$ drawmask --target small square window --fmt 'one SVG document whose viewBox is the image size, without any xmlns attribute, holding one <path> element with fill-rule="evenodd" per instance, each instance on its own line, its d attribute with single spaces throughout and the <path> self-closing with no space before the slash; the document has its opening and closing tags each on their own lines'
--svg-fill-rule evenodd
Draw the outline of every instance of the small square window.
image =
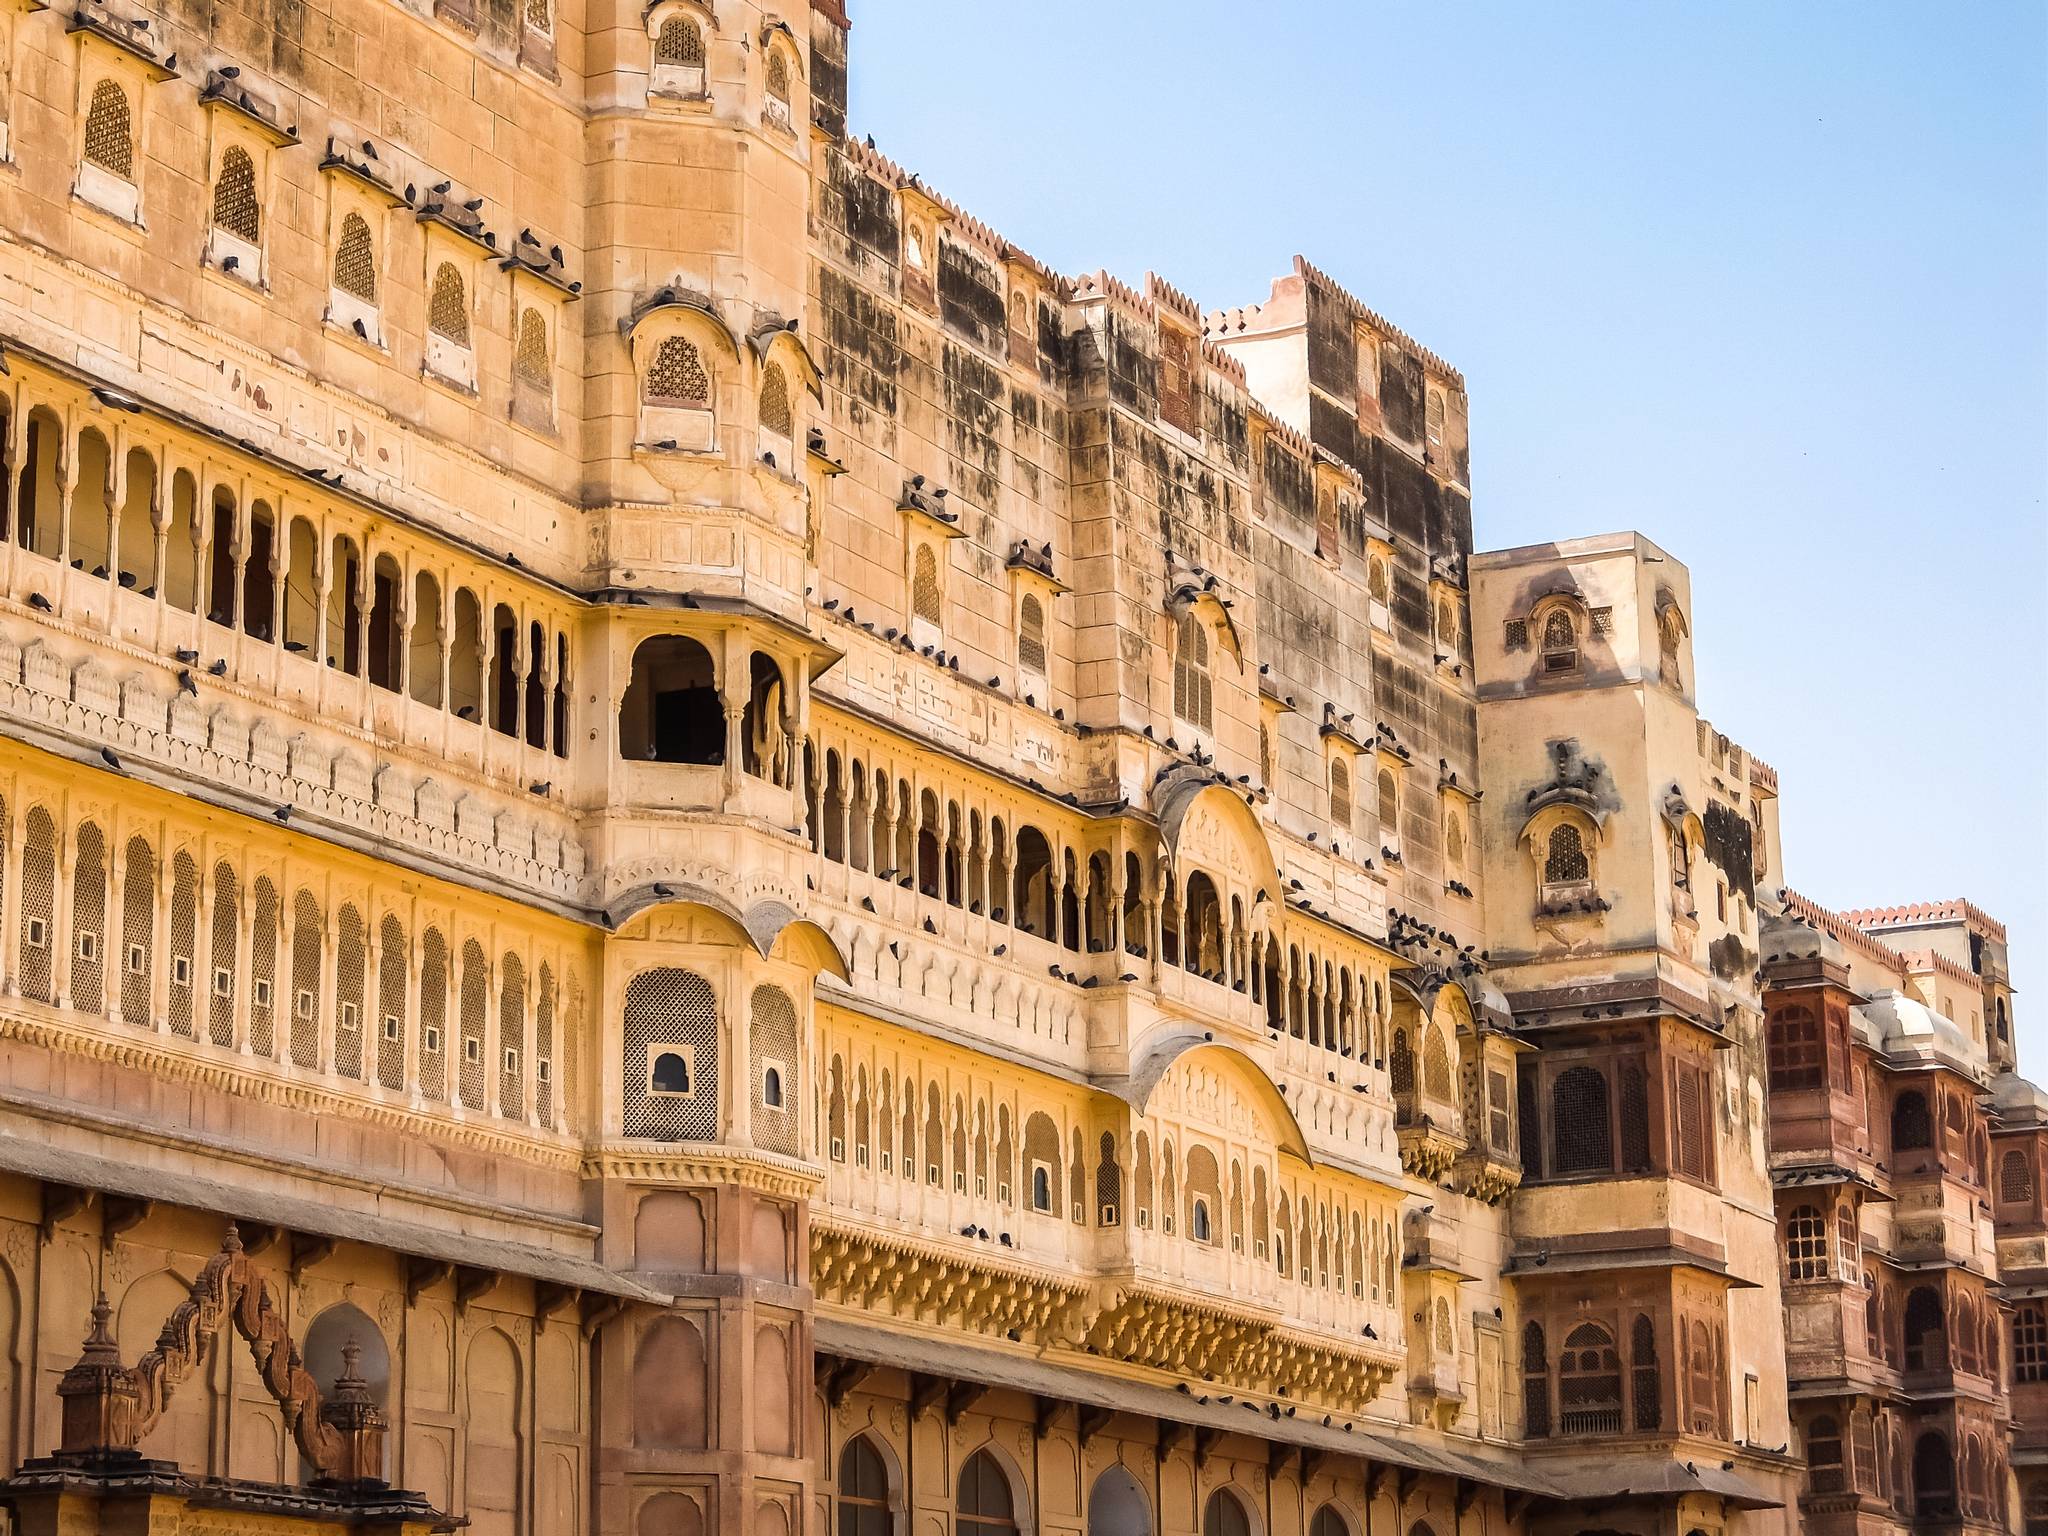
<svg viewBox="0 0 2048 1536">
<path fill-rule="evenodd" d="M 694 1097 L 698 1078 L 693 1050 L 686 1045 L 655 1042 L 648 1045 L 648 1090 L 651 1095 L 670 1098 Z"/>
<path fill-rule="evenodd" d="M 428 1025 L 423 1027 L 421 1041 L 423 1051 L 429 1054 L 438 1054 L 441 1049 L 441 1031 L 438 1026 Z"/>
<path fill-rule="evenodd" d="M 252 982 L 252 1003 L 259 1008 L 268 1008 L 272 1003 L 273 989 L 271 980 L 260 978 Z"/>
<path fill-rule="evenodd" d="M 359 1009 L 357 1004 L 352 1001 L 343 1001 L 339 1007 L 338 1028 L 344 1031 L 353 1032 L 359 1027 Z"/>
<path fill-rule="evenodd" d="M 76 936 L 76 950 L 78 959 L 90 962 L 97 960 L 99 953 L 98 935 L 94 931 L 81 929 Z"/>
<path fill-rule="evenodd" d="M 312 1020 L 315 1015 L 315 1000 L 313 990 L 301 987 L 295 994 L 294 1006 L 295 1016 L 302 1020 Z"/>
<path fill-rule="evenodd" d="M 482 1043 L 480 1039 L 473 1037 L 466 1037 L 463 1042 L 463 1053 L 465 1061 L 472 1064 L 480 1064 L 482 1052 Z"/>
<path fill-rule="evenodd" d="M 139 943 L 132 943 L 127 946 L 125 968 L 129 974 L 142 975 L 147 971 L 147 957 L 145 947 Z"/>
<path fill-rule="evenodd" d="M 25 942 L 28 948 L 42 949 L 48 946 L 48 924 L 45 919 L 38 917 L 31 917 L 26 924 Z"/>
<path fill-rule="evenodd" d="M 190 987 L 192 980 L 192 959 L 187 956 L 175 956 L 172 963 L 171 979 L 173 984 L 180 987 Z"/>
<path fill-rule="evenodd" d="M 231 998 L 233 990 L 233 979 L 231 970 L 224 966 L 214 967 L 212 974 L 212 991 L 215 998 Z"/>
<path fill-rule="evenodd" d="M 395 1042 L 401 1039 L 402 1029 L 401 1022 L 397 1014 L 388 1014 L 383 1017 L 382 1032 L 384 1040 Z"/>
<path fill-rule="evenodd" d="M 550 1060 L 544 1057 L 538 1059 L 536 1065 L 536 1080 L 544 1084 L 552 1082 L 552 1064 Z"/>
<path fill-rule="evenodd" d="M 502 1071 L 508 1075 L 518 1075 L 520 1068 L 520 1062 L 518 1049 L 506 1046 L 503 1050 L 502 1063 Z"/>
</svg>

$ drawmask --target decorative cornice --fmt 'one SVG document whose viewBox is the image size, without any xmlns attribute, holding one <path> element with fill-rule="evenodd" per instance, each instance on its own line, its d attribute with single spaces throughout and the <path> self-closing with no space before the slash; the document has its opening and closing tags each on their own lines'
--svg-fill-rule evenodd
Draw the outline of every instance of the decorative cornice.
<svg viewBox="0 0 2048 1536">
<path fill-rule="evenodd" d="M 699 1186 L 730 1185 L 781 1198 L 809 1199 L 823 1182 L 824 1171 L 812 1164 L 764 1151 L 711 1144 L 694 1145 L 654 1144 L 611 1140 L 583 1154 L 580 1166 L 581 1177 L 640 1182 Z"/>
</svg>

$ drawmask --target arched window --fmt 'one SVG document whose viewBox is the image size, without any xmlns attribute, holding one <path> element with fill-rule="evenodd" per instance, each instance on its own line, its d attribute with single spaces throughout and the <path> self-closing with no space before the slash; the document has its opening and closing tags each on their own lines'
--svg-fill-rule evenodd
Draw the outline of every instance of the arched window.
<svg viewBox="0 0 2048 1536">
<path fill-rule="evenodd" d="M 708 409 L 710 405 L 710 381 L 697 349 L 687 338 L 670 336 L 660 340 L 645 377 L 644 396 L 649 404 L 696 409 Z"/>
<path fill-rule="evenodd" d="M 1447 1103 L 1452 1100 L 1451 1078 L 1448 1053 L 1443 1030 L 1435 1025 L 1423 1025 L 1422 1030 L 1424 1037 L 1424 1090 L 1432 1098 Z"/>
<path fill-rule="evenodd" d="M 1399 820 L 1399 793 L 1397 780 L 1391 769 L 1382 768 L 1377 777 L 1377 794 L 1380 835 L 1387 845 L 1398 848 L 1400 831 Z"/>
<path fill-rule="evenodd" d="M 1524 1328 L 1522 1358 L 1525 1432 L 1531 1438 L 1544 1438 L 1549 1435 L 1551 1423 L 1547 1350 L 1544 1330 L 1540 1323 L 1531 1320 Z"/>
<path fill-rule="evenodd" d="M 882 1457 L 867 1436 L 857 1436 L 848 1442 L 840 1456 L 837 1491 L 838 1511 L 837 1536 L 892 1536 L 893 1520 L 889 1500 L 887 1469 Z"/>
<path fill-rule="evenodd" d="M 224 152 L 213 198 L 212 222 L 215 227 L 251 245 L 260 244 L 261 213 L 256 190 L 253 160 L 246 150 L 238 146 L 231 146 Z"/>
<path fill-rule="evenodd" d="M 1579 1064 L 1560 1073 L 1552 1086 L 1552 1124 L 1553 1172 L 1560 1175 L 1610 1170 L 1613 1161 L 1607 1079 L 1599 1069 Z"/>
<path fill-rule="evenodd" d="M 701 69 L 705 61 L 703 34 L 695 20 L 684 16 L 671 16 L 664 21 L 657 37 L 655 55 L 657 64 Z"/>
<path fill-rule="evenodd" d="M 722 765 L 726 748 L 726 725 L 709 651 L 689 636 L 667 635 L 644 639 L 634 653 L 631 676 L 619 712 L 619 752 L 626 759 L 679 764 Z"/>
<path fill-rule="evenodd" d="M 1657 1354 L 1656 1333 L 1653 1321 L 1647 1314 L 1638 1314 L 1633 1324 L 1631 1336 L 1631 1387 L 1633 1428 L 1638 1431 L 1656 1431 L 1661 1424 L 1661 1380 Z"/>
<path fill-rule="evenodd" d="M 1809 1009 L 1797 1005 L 1781 1009 L 1770 1021 L 1768 1028 L 1768 1063 L 1770 1088 L 1775 1092 L 1804 1091 L 1821 1088 L 1825 1082 L 1824 1047 L 1820 1024 Z"/>
<path fill-rule="evenodd" d="M 1046 639 L 1043 607 L 1037 595 L 1027 594 L 1021 600 L 1019 612 L 1018 663 L 1020 670 L 1043 675 L 1046 669 Z"/>
<path fill-rule="evenodd" d="M 518 328 L 515 359 L 515 373 L 519 383 L 543 392 L 552 391 L 552 369 L 546 321 L 539 309 L 528 305 L 522 309 Z"/>
<path fill-rule="evenodd" d="M 2033 1178 L 2031 1165 L 2024 1150 L 2013 1148 L 2004 1153 L 2000 1161 L 1999 1197 L 2001 1201 L 2012 1203 L 2026 1202 L 2033 1198 Z"/>
<path fill-rule="evenodd" d="M 1122 1464 L 1112 1464 L 1098 1476 L 1089 1495 L 1086 1531 L 1088 1536 L 1152 1536 L 1151 1510 L 1138 1483 Z"/>
<path fill-rule="evenodd" d="M 1948 1364 L 1946 1320 L 1940 1292 L 1934 1286 L 1917 1286 L 1909 1293 L 1905 1308 L 1903 1334 L 1905 1350 L 1904 1366 L 1907 1371 L 1942 1369 Z"/>
<path fill-rule="evenodd" d="M 2041 1300 L 2027 1300 L 2016 1304 L 2013 1314 L 2013 1364 L 2015 1381 L 2025 1383 L 2048 1381 L 2048 1309 Z"/>
<path fill-rule="evenodd" d="M 1466 842 L 1462 821 L 1455 811 L 1447 812 L 1445 823 L 1445 857 L 1447 867 L 1453 870 L 1464 869 L 1466 861 Z"/>
<path fill-rule="evenodd" d="M 1352 824 L 1352 804 L 1349 765 L 1342 756 L 1332 759 L 1330 770 L 1330 819 L 1333 827 L 1349 832 Z"/>
<path fill-rule="evenodd" d="M 770 99 L 786 108 L 790 100 L 790 75 L 787 59 L 781 51 L 774 50 L 769 53 L 765 74 L 766 91 Z"/>
<path fill-rule="evenodd" d="M 1544 884 L 1560 885 L 1584 882 L 1590 878 L 1590 868 L 1579 827 L 1574 823 L 1562 822 L 1552 828 L 1549 835 L 1544 871 Z"/>
<path fill-rule="evenodd" d="M 1334 1505 L 1326 1504 L 1319 1507 L 1309 1526 L 1308 1536 L 1352 1536 L 1349 1527 Z"/>
<path fill-rule="evenodd" d="M 1813 1419 L 1807 1427 L 1806 1439 L 1809 1491 L 1816 1494 L 1841 1492 L 1843 1485 L 1843 1450 L 1840 1427 L 1834 1417 L 1824 1414 Z"/>
<path fill-rule="evenodd" d="M 1587 1322 L 1567 1335 L 1559 1364 L 1560 1429 L 1566 1435 L 1613 1435 L 1622 1432 L 1620 1362 L 1612 1334 L 1603 1326 Z"/>
<path fill-rule="evenodd" d="M 437 266 L 432 286 L 428 317 L 429 330 L 466 349 L 470 343 L 470 328 L 465 284 L 459 271 L 453 263 L 444 261 Z"/>
<path fill-rule="evenodd" d="M 969 1458 L 961 1471 L 958 1488 L 956 1536 L 1014 1536 L 1018 1529 L 1014 1511 L 1014 1495 L 1007 1478 L 989 1451 L 979 1451 Z"/>
<path fill-rule="evenodd" d="M 1830 1273 L 1827 1224 L 1820 1211 L 1812 1204 L 1802 1204 L 1793 1210 L 1786 1223 L 1787 1277 L 1793 1281 L 1818 1281 L 1827 1279 Z"/>
<path fill-rule="evenodd" d="M 1950 1515 L 1955 1509 L 1954 1464 L 1949 1442 L 1940 1432 L 1929 1430 L 1921 1435 L 1915 1443 L 1912 1461 L 1912 1473 L 1915 1513 L 1922 1518 Z"/>
<path fill-rule="evenodd" d="M 636 976 L 628 983 L 623 1017 L 623 1130 L 625 1135 L 677 1140 L 710 1140 L 718 1134 L 719 1019 L 716 997 L 706 979 L 684 969 L 655 969 Z"/>
<path fill-rule="evenodd" d="M 1546 617 L 1542 632 L 1542 664 L 1545 672 L 1563 672 L 1573 670 L 1578 664 L 1577 636 L 1572 615 L 1563 609 L 1555 609 Z"/>
<path fill-rule="evenodd" d="M 1208 669 L 1210 640 L 1206 625 L 1190 611 L 1182 615 L 1177 627 L 1174 663 L 1174 710 L 1176 717 L 1198 730 L 1206 732 L 1213 729 L 1212 684 Z"/>
<path fill-rule="evenodd" d="M 1932 1121 L 1925 1096 L 1919 1090 L 1910 1090 L 1900 1094 L 1894 1103 L 1891 1120 L 1891 1139 L 1894 1152 L 1929 1148 L 1932 1144 Z"/>
<path fill-rule="evenodd" d="M 1441 463 L 1445 445 L 1446 405 L 1442 391 L 1432 389 L 1427 393 L 1425 411 L 1426 447 L 1432 462 Z"/>
<path fill-rule="evenodd" d="M 1243 1505 L 1235 1495 L 1228 1490 L 1218 1489 L 1211 1494 L 1205 1507 L 1202 1525 L 1202 1536 L 1250 1536 L 1250 1522 Z"/>
<path fill-rule="evenodd" d="M 125 180 L 133 180 L 134 158 L 130 103 L 126 90 L 114 80 L 102 78 L 93 88 L 86 122 L 83 153 L 86 160 Z"/>
<path fill-rule="evenodd" d="M 377 303 L 377 267 L 374 247 L 369 226 L 359 213 L 349 212 L 344 219 L 333 262 L 332 284 L 335 289 L 366 304 Z"/>
<path fill-rule="evenodd" d="M 785 376 L 779 365 L 771 363 L 765 367 L 759 402 L 759 422 L 763 430 L 789 438 L 793 431 L 792 407 Z"/>
<path fill-rule="evenodd" d="M 913 560 L 912 615 L 915 619 L 936 626 L 942 623 L 942 591 L 936 554 L 931 543 L 918 543 Z"/>
<path fill-rule="evenodd" d="M 795 1007 L 787 993 L 778 987 L 762 984 L 752 992 L 749 1040 L 756 1102 L 761 1112 L 752 1119 L 755 1144 L 767 1150 L 795 1157 L 800 1152 L 798 1116 L 789 1112 L 792 1101 L 800 1101 L 800 1080 L 798 1076 L 798 1028 Z"/>
<path fill-rule="evenodd" d="M 1397 1096 L 1412 1094 L 1415 1090 L 1415 1068 L 1413 1051 L 1405 1028 L 1397 1028 L 1394 1032 L 1389 1059 L 1390 1088 Z"/>
</svg>

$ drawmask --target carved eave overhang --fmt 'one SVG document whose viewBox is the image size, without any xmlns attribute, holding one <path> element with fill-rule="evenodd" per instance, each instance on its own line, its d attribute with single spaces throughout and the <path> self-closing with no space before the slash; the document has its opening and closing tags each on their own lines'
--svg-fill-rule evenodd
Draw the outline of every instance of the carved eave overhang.
<svg viewBox="0 0 2048 1536">
<path fill-rule="evenodd" d="M 407 206 L 407 199 L 397 187 L 391 175 L 383 170 L 381 161 L 373 159 L 335 136 L 330 136 L 319 167 L 321 171 L 346 176 L 394 207 Z"/>
<path fill-rule="evenodd" d="M 1410 748 L 1401 742 L 1393 728 L 1384 721 L 1375 722 L 1374 747 L 1383 765 L 1399 769 L 1411 764 L 1413 755 Z"/>
<path fill-rule="evenodd" d="M 747 337 L 750 350 L 762 364 L 779 357 L 794 366 L 807 391 L 822 404 L 824 400 L 820 370 L 799 333 L 799 321 L 793 318 L 786 321 L 773 312 L 763 311 Z"/>
<path fill-rule="evenodd" d="M 818 468 L 829 477 L 835 477 L 848 472 L 844 461 L 830 454 L 825 433 L 821 427 L 812 424 L 806 428 L 806 452 L 808 461 Z"/>
<path fill-rule="evenodd" d="M 953 209 L 926 189 L 917 175 L 906 173 L 898 185 L 898 192 L 905 214 L 921 214 L 931 225 L 935 232 L 953 220 Z M 927 254 L 927 263 L 936 262 L 936 250 Z"/>
<path fill-rule="evenodd" d="M 1071 589 L 1055 574 L 1052 547 L 1049 541 L 1036 545 L 1027 539 L 1020 538 L 1012 547 L 1005 561 L 1005 567 L 1024 581 L 1055 597 L 1066 595 Z"/>
<path fill-rule="evenodd" d="M 1362 754 L 1370 750 L 1353 731 L 1354 715 L 1339 715 L 1333 702 L 1326 701 L 1323 710 L 1323 716 L 1319 726 L 1319 735 L 1326 741 L 1334 742 L 1348 749 L 1355 754 Z"/>
<path fill-rule="evenodd" d="M 654 314 L 664 311 L 687 311 L 703 318 L 736 363 L 742 358 L 742 351 L 735 332 L 710 296 L 673 283 L 656 289 L 635 303 L 620 323 L 621 335 L 629 340 L 641 323 Z"/>
<path fill-rule="evenodd" d="M 1167 555 L 1165 611 L 1176 620 L 1189 611 L 1196 612 L 1213 626 L 1242 671 L 1245 663 L 1241 639 L 1231 613 L 1232 603 L 1218 593 L 1219 578 L 1199 565 L 1185 560 L 1170 550 Z"/>
<path fill-rule="evenodd" d="M 103 6 L 85 0 L 74 11 L 66 27 L 67 34 L 81 34 L 98 39 L 141 63 L 151 80 L 159 83 L 177 76 L 173 55 L 162 56 L 147 37 L 149 24 L 146 20 L 121 16 Z"/>
<path fill-rule="evenodd" d="M 843 1306 L 862 1316 L 890 1316 L 902 1320 L 951 1325 L 994 1338 L 1027 1338 L 1041 1346 L 1059 1337 L 1078 1339 L 1093 1318 L 1092 1287 L 1084 1280 L 993 1251 L 973 1254 L 904 1233 L 872 1231 L 819 1212 L 811 1220 L 810 1278 L 820 1306 Z"/>
<path fill-rule="evenodd" d="M 1837 1161 L 1779 1163 L 1774 1156 L 1769 1172 L 1774 1189 L 1792 1189 L 1825 1186 L 1853 1187 L 1862 1191 L 1865 1199 L 1884 1202 L 1893 1202 L 1893 1195 L 1862 1170 Z"/>
<path fill-rule="evenodd" d="M 766 15 L 758 36 L 758 41 L 764 48 L 772 44 L 778 35 L 787 40 L 792 47 L 797 47 L 796 36 L 789 24 L 777 15 Z"/>
<path fill-rule="evenodd" d="M 1399 1154 L 1404 1169 L 1413 1176 L 1433 1181 L 1441 1179 L 1468 1147 L 1464 1138 L 1435 1123 L 1432 1117 L 1424 1113 L 1411 1123 L 1397 1126 Z"/>
<path fill-rule="evenodd" d="M 479 197 L 466 201 L 458 201 L 452 192 L 445 194 L 428 193 L 428 199 L 416 208 L 415 218 L 422 224 L 432 224 L 475 246 L 487 255 L 495 257 L 499 254 L 497 235 L 486 227 L 479 210 L 484 199 Z"/>
<path fill-rule="evenodd" d="M 1518 1030 L 1537 1037 L 1562 1031 L 1672 1022 L 1702 1032 L 1717 1049 L 1734 1044 L 1708 1002 L 1681 990 L 1660 975 L 1647 990 L 1642 979 L 1512 994 L 1509 999 Z"/>
<path fill-rule="evenodd" d="M 845 652 L 788 617 L 747 599 L 686 592 L 654 591 L 612 587 L 590 593 L 590 601 L 597 605 L 672 612 L 697 612 L 743 621 L 775 630 L 790 643 L 793 649 L 808 660 L 810 679 L 815 680 L 843 658 Z"/>
<path fill-rule="evenodd" d="M 1291 894 L 1283 907 L 1287 912 L 1337 933 L 1370 951 L 1388 963 L 1390 975 L 1397 976 L 1416 964 L 1415 960 L 1392 947 L 1385 937 L 1376 935 L 1314 904 L 1313 900 L 1303 893 Z M 1379 878 L 1369 865 L 1366 874 Z"/>
<path fill-rule="evenodd" d="M 582 1178 L 704 1186 L 736 1186 L 775 1198 L 809 1200 L 824 1182 L 824 1169 L 801 1161 L 765 1152 L 710 1144 L 698 1146 L 616 1140 L 606 1142 L 583 1156 L 580 1173 Z"/>
<path fill-rule="evenodd" d="M 1476 1147 L 1454 1161 L 1451 1172 L 1454 1185 L 1460 1192 L 1489 1206 L 1498 1206 L 1521 1185 L 1524 1171 L 1519 1161 L 1481 1147 Z"/>
<path fill-rule="evenodd" d="M 944 504 L 949 493 L 945 487 L 933 487 L 921 473 L 906 478 L 896 508 L 911 525 L 921 528 L 924 532 L 949 540 L 966 536 L 959 515 Z"/>
<path fill-rule="evenodd" d="M 1457 795 L 1470 804 L 1476 804 L 1484 799 L 1484 790 L 1473 787 L 1469 779 L 1462 778 L 1457 770 L 1450 767 L 1446 759 L 1440 758 L 1438 785 L 1440 792 Z"/>
<path fill-rule="evenodd" d="M 572 300 L 580 297 L 583 287 L 581 280 L 571 280 L 568 276 L 559 244 L 544 247 L 529 229 L 523 229 L 513 242 L 510 251 L 498 260 L 502 269 L 523 272 L 556 289 Z"/>
<path fill-rule="evenodd" d="M 1723 1257 L 1668 1242 L 1622 1248 L 1569 1251 L 1517 1247 L 1501 1271 L 1503 1278 L 1524 1279 L 1605 1274 L 1646 1270 L 1685 1270 L 1719 1282 L 1731 1289 L 1759 1289 L 1760 1283 L 1732 1273 Z"/>
<path fill-rule="evenodd" d="M 788 938 L 789 947 L 785 958 L 808 961 L 811 969 L 845 982 L 851 979 L 844 959 L 828 932 L 817 922 L 801 916 L 785 902 L 770 896 L 757 900 L 742 910 L 719 892 L 697 883 L 656 881 L 633 886 L 615 894 L 603 915 L 612 931 L 622 931 L 645 913 L 669 905 L 689 906 L 724 922 L 762 959 L 772 959 Z"/>
<path fill-rule="evenodd" d="M 1276 712 L 1291 713 L 1297 711 L 1294 696 L 1282 694 L 1270 674 L 1270 663 L 1261 663 L 1258 670 L 1258 688 L 1262 704 Z"/>
<path fill-rule="evenodd" d="M 1461 592 L 1467 590 L 1468 578 L 1466 566 L 1466 556 L 1459 554 L 1433 556 L 1430 561 L 1429 578 L 1432 583 L 1440 584 Z"/>
<path fill-rule="evenodd" d="M 202 106 L 224 110 L 246 122 L 274 146 L 287 147 L 301 142 L 297 124 L 286 124 L 274 103 L 251 92 L 236 79 L 216 69 L 209 73 L 199 98 Z"/>
<path fill-rule="evenodd" d="M 1823 952 L 1801 957 L 1786 955 L 1764 959 L 1761 968 L 1764 973 L 1763 989 L 1768 992 L 1831 988 L 1842 992 L 1852 1007 L 1869 1003 L 1870 997 L 1851 986 L 1851 974 L 1845 962 L 1830 957 Z"/>
</svg>

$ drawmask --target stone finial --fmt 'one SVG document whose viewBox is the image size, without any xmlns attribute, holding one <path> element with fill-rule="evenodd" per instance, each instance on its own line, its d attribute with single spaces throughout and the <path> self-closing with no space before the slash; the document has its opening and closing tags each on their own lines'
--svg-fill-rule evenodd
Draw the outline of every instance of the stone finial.
<svg viewBox="0 0 2048 1536">
<path fill-rule="evenodd" d="M 320 1421 L 339 1436 L 342 1449 L 331 1474 L 337 1482 L 352 1483 L 380 1479 L 383 1471 L 386 1422 L 369 1391 L 368 1383 L 360 1372 L 361 1345 L 353 1335 L 342 1345 L 342 1367 L 333 1384 L 332 1393 L 320 1407 Z"/>
<path fill-rule="evenodd" d="M 92 1308 L 92 1325 L 78 1360 L 65 1372 L 57 1390 L 63 1405 L 60 1448 L 65 1453 L 93 1454 L 134 1449 L 136 1416 L 139 1394 L 133 1376 L 121 1363 L 119 1348 L 107 1325 L 112 1311 L 103 1290 Z"/>
</svg>

